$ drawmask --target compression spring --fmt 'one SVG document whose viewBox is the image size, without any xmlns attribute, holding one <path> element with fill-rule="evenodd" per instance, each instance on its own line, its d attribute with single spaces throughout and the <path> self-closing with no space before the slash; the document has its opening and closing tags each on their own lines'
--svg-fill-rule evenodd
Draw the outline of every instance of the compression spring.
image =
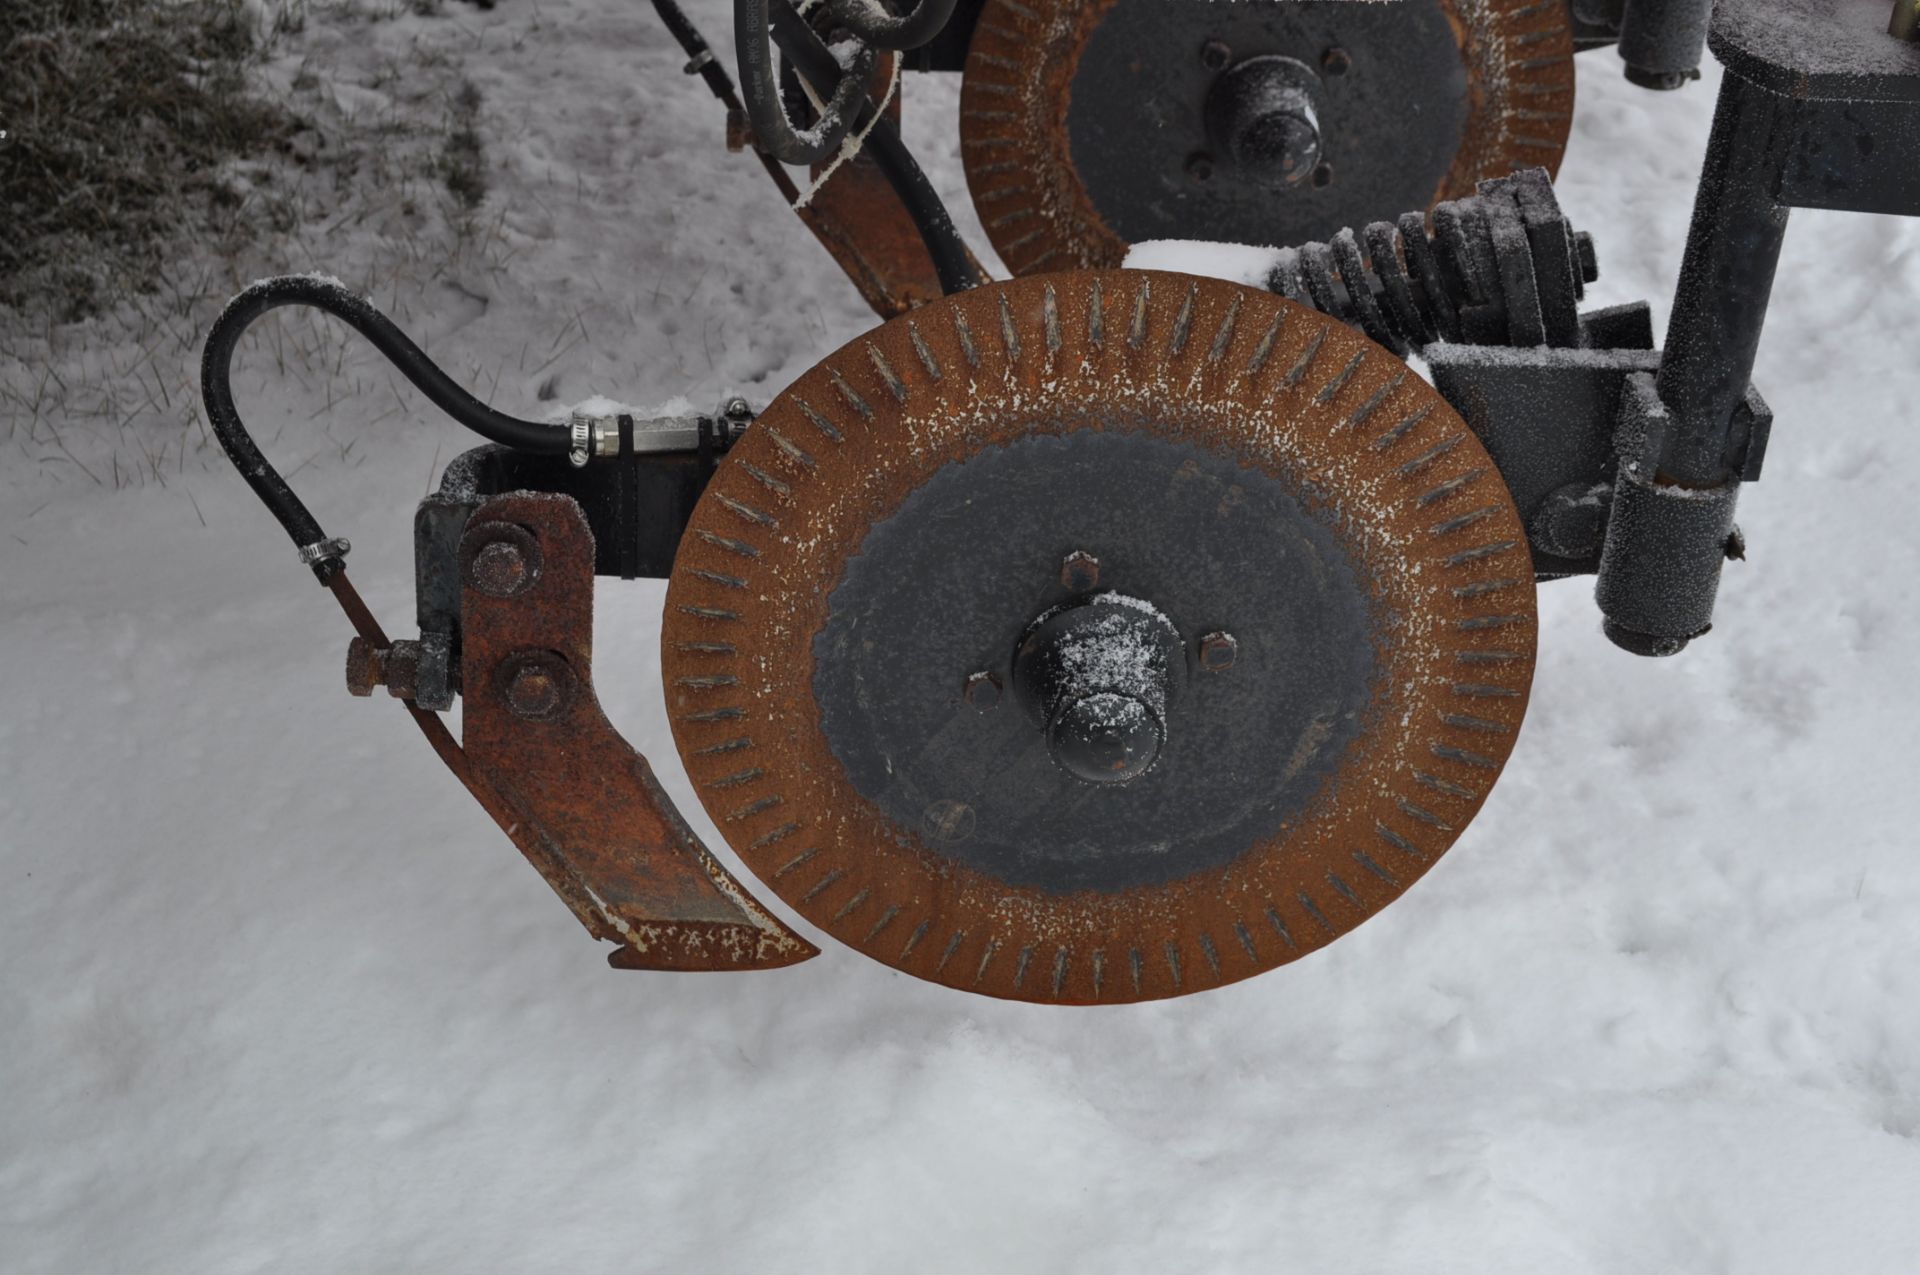
<svg viewBox="0 0 1920 1275">
<path fill-rule="evenodd" d="M 1590 236 L 1571 230 L 1542 168 L 1480 182 L 1475 195 L 1436 205 L 1430 231 L 1426 215 L 1416 212 L 1369 224 L 1361 234 L 1345 228 L 1328 240 L 1280 250 L 1267 282 L 1269 289 L 1335 317 L 1403 356 L 1436 340 L 1492 345 L 1577 347 L 1581 342 L 1578 302 L 1598 273 Z"/>
</svg>

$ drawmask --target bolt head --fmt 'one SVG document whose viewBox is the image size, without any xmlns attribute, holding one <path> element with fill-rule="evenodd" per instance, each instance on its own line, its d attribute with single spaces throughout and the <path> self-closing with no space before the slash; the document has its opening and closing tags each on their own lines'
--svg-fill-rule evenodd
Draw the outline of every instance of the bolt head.
<svg viewBox="0 0 1920 1275">
<path fill-rule="evenodd" d="M 1064 587 L 1077 593 L 1089 592 L 1098 587 L 1100 576 L 1100 564 L 1097 558 L 1087 552 L 1075 550 L 1063 560 L 1061 571 L 1061 582 Z"/>
<path fill-rule="evenodd" d="M 1237 640 L 1230 634 L 1223 631 L 1215 631 L 1200 638 L 1198 650 L 1200 668 L 1208 672 L 1222 672 L 1232 667 L 1237 657 Z"/>
<path fill-rule="evenodd" d="M 523 590 L 530 583 L 531 569 L 525 555 L 519 546 L 506 541 L 495 541 L 483 546 L 473 557 L 470 569 L 470 577 L 475 588 L 493 597 L 509 597 Z"/>
<path fill-rule="evenodd" d="M 995 674 L 983 671 L 972 674 L 966 681 L 963 688 L 963 698 L 968 705 L 979 711 L 984 711 L 994 708 L 1000 701 L 1002 694 L 1001 682 Z"/>
<path fill-rule="evenodd" d="M 1188 157 L 1185 164 L 1185 171 L 1190 180 L 1200 183 L 1210 181 L 1214 172 L 1214 161 L 1211 155 L 1205 152 L 1195 152 Z"/>
<path fill-rule="evenodd" d="M 551 716 L 562 708 L 565 690 L 559 677 L 553 669 L 541 663 L 529 663 L 519 668 L 513 675 L 507 687 L 506 696 L 510 708 L 519 716 L 538 719 Z"/>
<path fill-rule="evenodd" d="M 1343 48 L 1331 47 L 1324 52 L 1321 59 L 1321 66 L 1324 73 L 1331 77 L 1344 76 L 1352 67 L 1352 58 Z"/>
<path fill-rule="evenodd" d="M 1225 68 L 1232 59 L 1231 47 L 1219 39 L 1209 39 L 1201 45 L 1200 55 L 1203 65 L 1209 69 L 1217 71 Z"/>
<path fill-rule="evenodd" d="M 375 647 L 362 637 L 355 637 L 350 642 L 346 662 L 346 682 L 350 694 L 357 697 L 367 697 L 386 680 L 387 651 Z"/>
</svg>

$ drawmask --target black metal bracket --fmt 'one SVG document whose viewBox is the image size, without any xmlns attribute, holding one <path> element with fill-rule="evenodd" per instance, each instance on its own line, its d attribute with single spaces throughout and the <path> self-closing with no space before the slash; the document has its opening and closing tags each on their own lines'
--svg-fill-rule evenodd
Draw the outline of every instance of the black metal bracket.
<svg viewBox="0 0 1920 1275">
<path fill-rule="evenodd" d="M 578 467 L 563 457 L 540 456 L 488 444 L 465 452 L 447 465 L 437 491 L 420 501 L 415 514 L 415 564 L 419 657 L 410 697 L 417 706 L 434 711 L 450 708 L 459 687 L 462 569 L 459 544 L 476 510 L 494 496 L 520 491 L 569 496 L 582 510 L 593 538 L 595 575 L 627 579 L 668 577 L 685 527 L 718 462 L 745 424 L 736 409 L 698 418 L 698 445 L 693 450 L 635 451 L 631 418 L 623 418 L 620 453 Z"/>
</svg>

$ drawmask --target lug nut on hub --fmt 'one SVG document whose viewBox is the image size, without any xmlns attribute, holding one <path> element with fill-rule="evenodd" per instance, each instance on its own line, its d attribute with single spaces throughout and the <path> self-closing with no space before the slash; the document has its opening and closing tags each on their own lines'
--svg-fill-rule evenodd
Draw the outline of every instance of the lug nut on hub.
<svg viewBox="0 0 1920 1275">
<path fill-rule="evenodd" d="M 1083 551 L 1073 551 L 1064 559 L 1061 569 L 1061 582 L 1064 587 L 1077 593 L 1089 592 L 1098 587 L 1100 576 L 1100 562 L 1096 557 Z"/>
<path fill-rule="evenodd" d="M 972 674 L 965 682 L 962 693 L 964 701 L 976 710 L 983 711 L 993 708 L 999 703 L 1002 690 L 999 678 L 994 673 L 982 671 Z"/>
<path fill-rule="evenodd" d="M 1237 640 L 1230 634 L 1223 631 L 1216 631 L 1201 637 L 1198 647 L 1199 663 L 1202 670 L 1209 672 L 1222 672 L 1232 667 L 1237 657 Z"/>
</svg>

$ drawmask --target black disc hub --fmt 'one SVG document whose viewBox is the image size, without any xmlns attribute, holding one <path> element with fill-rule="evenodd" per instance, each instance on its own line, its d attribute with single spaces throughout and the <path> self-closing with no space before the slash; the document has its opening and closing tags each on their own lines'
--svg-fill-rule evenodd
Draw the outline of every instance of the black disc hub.
<svg viewBox="0 0 1920 1275">
<path fill-rule="evenodd" d="M 1033 434 L 940 469 L 868 531 L 831 595 L 829 618 L 814 640 L 813 691 L 828 742 L 854 788 L 922 846 L 1012 883 L 1056 891 L 1111 891 L 1168 881 L 1229 862 L 1307 808 L 1360 731 L 1377 665 L 1369 599 L 1341 543 L 1302 492 L 1199 445 L 1128 432 L 1126 414 L 1110 409 L 1107 429 Z"/>
<path fill-rule="evenodd" d="M 1309 179 L 1321 158 L 1320 114 L 1324 104 L 1319 78 L 1309 67 L 1295 59 L 1277 54 L 1249 58 L 1223 72 L 1208 90 L 1205 105 L 1207 131 L 1216 150 L 1253 180 L 1286 187 Z"/>
<path fill-rule="evenodd" d="M 1116 236 L 1131 243 L 1192 236 L 1202 226 L 1208 239 L 1283 245 L 1327 237 L 1343 226 L 1362 226 L 1385 210 L 1424 207 L 1433 200 L 1463 143 L 1472 95 L 1465 61 L 1443 0 L 1404 0 L 1400 3 L 1113 4 L 1088 38 L 1071 80 L 1066 122 L 1073 167 L 1091 205 Z"/>
<path fill-rule="evenodd" d="M 1078 779 L 1095 784 L 1125 783 L 1145 773 L 1155 763 L 1166 740 L 1166 712 L 1173 665 L 1181 655 L 1181 636 L 1169 620 L 1149 603 L 1120 594 L 1102 594 L 1061 607 L 1039 617 L 1024 637 L 1014 659 L 1015 683 L 1024 706 L 1045 733 L 1049 753 L 1056 765 Z"/>
</svg>

